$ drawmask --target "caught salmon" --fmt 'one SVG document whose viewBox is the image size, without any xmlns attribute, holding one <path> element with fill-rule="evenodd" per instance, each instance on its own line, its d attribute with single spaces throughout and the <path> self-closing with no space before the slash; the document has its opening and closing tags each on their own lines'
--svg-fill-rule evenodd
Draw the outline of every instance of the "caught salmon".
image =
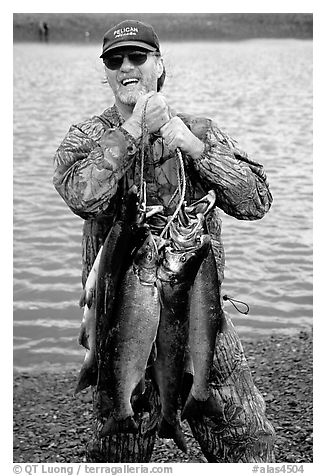
<svg viewBox="0 0 326 476">
<path fill-rule="evenodd" d="M 204 415 L 209 416 L 223 417 L 223 409 L 220 403 L 212 395 L 209 388 L 209 377 L 213 362 L 213 358 L 217 333 L 222 331 L 225 323 L 221 300 L 216 263 L 211 246 L 209 252 L 203 261 L 196 276 L 190 299 L 189 340 L 188 347 L 190 351 L 190 368 L 192 368 L 193 380 L 192 386 L 181 415 L 182 419 Z M 215 194 L 212 190 L 207 195 L 190 206 L 183 208 L 179 218 L 178 226 L 172 230 L 175 236 L 175 240 L 181 249 L 193 245 L 193 240 L 206 231 L 203 226 L 201 231 L 199 226 L 193 227 L 195 216 L 206 215 L 215 203 Z"/>
<path fill-rule="evenodd" d="M 161 304 L 161 315 L 156 342 L 157 350 L 157 356 L 153 367 L 155 379 L 158 386 L 162 408 L 158 435 L 163 438 L 172 438 L 182 451 L 187 452 L 186 442 L 179 422 L 178 410 L 184 366 L 185 350 L 188 340 L 189 316 L 189 296 L 198 270 L 209 249 L 210 240 L 208 235 L 202 235 L 196 242 L 196 246 L 188 250 L 181 251 L 172 247 L 173 243 L 163 249 L 163 253 L 158 270 L 158 282 Z"/>
<path fill-rule="evenodd" d="M 95 297 L 99 266 L 103 247 L 102 245 L 90 271 L 79 301 L 80 307 L 84 307 L 84 312 L 78 339 L 79 344 L 86 348 L 86 354 L 78 379 L 77 385 L 74 394 L 76 394 L 91 385 L 95 385 L 97 381 L 97 376 L 96 341 Z M 146 184 L 144 181 L 143 188 L 143 200 L 140 205 L 135 196 L 136 192 L 135 188 L 131 190 L 129 200 L 134 201 L 133 208 L 134 224 L 140 225 L 147 218 L 163 210 L 163 206 L 146 206 Z M 123 213 L 120 217 L 120 225 L 123 218 Z"/>
<path fill-rule="evenodd" d="M 110 412 L 112 405 L 108 392 L 110 386 L 107 355 L 110 351 L 109 345 L 112 329 L 115 325 L 114 312 L 117 290 L 126 271 L 130 265 L 132 250 L 135 245 L 135 230 L 139 217 L 138 197 L 136 186 L 133 186 L 128 193 L 122 200 L 121 211 L 110 231 L 104 243 L 98 269 L 98 273 L 96 287 L 96 305 L 95 309 L 96 323 L 96 356 L 98 364 L 98 370 L 97 391 L 101 402 L 100 411 L 105 415 Z"/>
<path fill-rule="evenodd" d="M 78 380 L 74 395 L 91 385 L 95 385 L 98 381 L 99 368 L 98 363 L 103 363 L 107 331 L 115 297 L 116 288 L 121 277 L 121 271 L 124 261 L 131 253 L 131 236 L 139 216 L 137 188 L 133 187 L 123 201 L 120 215 L 117 219 L 107 237 L 104 244 L 99 251 L 87 279 L 81 295 L 79 305 L 84 308 L 83 318 L 78 339 L 79 344 L 86 348 L 86 355 L 78 377 Z M 120 262 L 118 256 L 122 257 Z"/>
<path fill-rule="evenodd" d="M 193 381 L 191 389 L 181 415 L 182 419 L 193 417 L 207 416 L 224 417 L 222 404 L 216 400 L 211 393 L 209 386 L 210 371 L 212 367 L 216 338 L 218 332 L 222 330 L 224 319 L 223 309 L 221 304 L 220 287 L 218 282 L 216 265 L 212 250 L 210 249 L 208 256 L 205 258 L 197 274 L 193 288 L 190 303 L 189 336 L 189 343 L 190 355 L 193 367 Z"/>
<path fill-rule="evenodd" d="M 79 306 L 84 307 L 84 312 L 78 339 L 78 343 L 87 349 L 84 361 L 78 377 L 78 381 L 74 393 L 75 395 L 84 389 L 91 385 L 95 385 L 97 378 L 97 364 L 95 352 L 96 340 L 95 300 L 96 281 L 97 279 L 98 267 L 103 246 L 101 247 L 94 262 L 91 270 L 89 274 L 80 298 Z"/>
<path fill-rule="evenodd" d="M 137 432 L 137 426 L 133 418 L 134 412 L 132 405 L 132 396 L 136 390 L 135 399 L 144 391 L 141 384 L 144 378 L 147 365 L 156 336 L 160 313 L 158 291 L 156 285 L 156 272 L 158 255 L 157 248 L 154 238 L 148 227 L 145 227 L 146 234 L 143 243 L 135 253 L 132 264 L 127 271 L 122 281 L 116 300 L 115 315 L 116 323 L 115 328 L 111 331 L 109 363 L 110 379 L 110 393 L 112 397 L 114 409 L 101 431 L 101 436 L 123 432 Z"/>
</svg>

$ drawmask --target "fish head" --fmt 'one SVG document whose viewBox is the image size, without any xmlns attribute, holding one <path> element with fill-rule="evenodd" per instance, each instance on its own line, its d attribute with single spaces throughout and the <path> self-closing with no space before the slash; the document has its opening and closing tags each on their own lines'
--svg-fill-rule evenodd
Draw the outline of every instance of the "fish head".
<svg viewBox="0 0 326 476">
<path fill-rule="evenodd" d="M 150 267 L 155 266 L 157 261 L 158 257 L 157 245 L 153 236 L 149 228 L 146 229 L 146 234 L 143 241 L 141 245 L 136 252 L 134 258 L 134 265 L 141 267 Z"/>
<path fill-rule="evenodd" d="M 148 227 L 148 232 L 141 245 L 136 251 L 134 256 L 133 263 L 133 268 L 141 283 L 147 285 L 153 285 L 156 281 L 157 272 L 158 254 L 158 249 L 154 237 Z"/>
<path fill-rule="evenodd" d="M 202 235 L 199 239 L 196 247 L 183 250 L 177 250 L 169 246 L 164 249 L 160 265 L 159 274 L 164 275 L 171 280 L 178 281 L 193 281 L 203 260 L 207 256 L 210 245 L 210 239 L 209 235 Z"/>
<path fill-rule="evenodd" d="M 184 250 L 190 248 L 197 248 L 199 243 L 200 247 L 201 245 L 200 239 L 203 235 L 205 230 L 205 220 L 204 215 L 199 213 L 195 219 L 189 219 L 186 226 L 184 226 L 184 222 L 179 220 L 179 218 L 172 222 L 170 228 L 170 234 L 171 240 L 175 249 Z"/>
</svg>

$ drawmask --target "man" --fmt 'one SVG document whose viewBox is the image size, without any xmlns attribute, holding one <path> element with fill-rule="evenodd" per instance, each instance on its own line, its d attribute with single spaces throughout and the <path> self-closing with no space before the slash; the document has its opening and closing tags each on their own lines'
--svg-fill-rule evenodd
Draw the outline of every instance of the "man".
<svg viewBox="0 0 326 476">
<path fill-rule="evenodd" d="M 180 150 L 184 159 L 187 183 L 186 202 L 192 203 L 206 194 L 211 188 L 216 193 L 216 205 L 205 220 L 211 237 L 217 268 L 219 287 L 223 281 L 224 253 L 221 238 L 221 225 L 218 208 L 239 219 L 254 220 L 262 218 L 271 206 L 272 198 L 263 168 L 239 149 L 235 141 L 225 134 L 209 119 L 175 113 L 165 97 L 160 92 L 166 75 L 158 38 L 152 27 L 141 22 L 126 20 L 108 30 L 104 37 L 102 56 L 107 80 L 114 94 L 115 103 L 101 114 L 71 127 L 55 156 L 54 186 L 74 213 L 85 219 L 83 233 L 83 270 L 82 281 L 84 285 L 97 253 L 109 231 L 119 206 L 118 190 L 125 192 L 133 184 L 139 185 L 141 169 L 140 159 L 144 145 L 143 137 L 144 129 L 150 135 L 145 149 L 144 176 L 147 186 L 147 205 L 163 205 L 163 213 L 152 220 L 153 230 L 161 230 L 178 203 L 178 178 L 176 148 Z M 227 330 L 217 338 L 212 374 L 214 379 L 214 396 L 223 402 L 227 419 L 219 425 L 212 424 L 207 417 L 187 418 L 192 430 L 209 461 L 233 462 L 272 461 L 274 431 L 264 415 L 265 408 L 263 400 L 253 383 L 241 344 L 227 315 Z M 155 440 L 155 417 L 159 403 L 152 385 L 148 382 L 147 392 L 152 403 L 151 420 L 146 430 L 136 435 L 119 435 L 100 439 L 97 429 L 103 424 L 95 409 L 101 404 L 94 389 L 95 435 L 87 457 L 94 461 L 149 461 Z"/>
</svg>

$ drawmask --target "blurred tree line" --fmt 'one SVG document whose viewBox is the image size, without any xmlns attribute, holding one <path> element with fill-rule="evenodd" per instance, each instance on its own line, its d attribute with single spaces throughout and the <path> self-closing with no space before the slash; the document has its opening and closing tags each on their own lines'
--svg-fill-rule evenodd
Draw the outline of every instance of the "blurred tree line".
<svg viewBox="0 0 326 476">
<path fill-rule="evenodd" d="M 118 22 L 128 18 L 140 20 L 151 24 L 157 32 L 162 41 L 213 40 L 237 40 L 253 38 L 289 38 L 312 39 L 313 35 L 313 15 L 309 13 L 189 13 L 13 13 L 13 41 L 39 41 L 39 24 L 45 21 L 48 27 L 48 39 L 55 42 L 80 42 L 84 41 L 101 42 L 105 31 Z"/>
</svg>

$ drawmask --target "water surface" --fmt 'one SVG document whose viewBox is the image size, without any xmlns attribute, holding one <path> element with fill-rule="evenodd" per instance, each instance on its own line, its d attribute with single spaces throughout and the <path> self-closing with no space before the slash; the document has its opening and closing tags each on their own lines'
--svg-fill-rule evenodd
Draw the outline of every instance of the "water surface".
<svg viewBox="0 0 326 476">
<path fill-rule="evenodd" d="M 230 43 L 165 43 L 163 47 L 168 77 L 163 92 L 175 109 L 210 117 L 239 141 L 240 146 L 265 166 L 274 199 L 272 210 L 261 220 L 253 222 L 239 221 L 222 213 L 224 242 L 227 260 L 223 292 L 250 304 L 250 313 L 246 318 L 237 313 L 230 304 L 226 306 L 242 338 L 253 338 L 279 333 L 291 334 L 312 324 L 312 42 L 297 40 L 256 40 Z M 52 159 L 56 149 L 71 125 L 101 112 L 113 102 L 112 94 L 104 81 L 103 67 L 99 59 L 100 48 L 93 45 L 14 44 L 14 366 L 20 369 L 60 368 L 82 363 L 84 352 L 76 343 L 82 313 L 78 306 L 81 269 L 81 231 L 83 221 L 69 210 L 52 186 L 53 165 Z"/>
</svg>

